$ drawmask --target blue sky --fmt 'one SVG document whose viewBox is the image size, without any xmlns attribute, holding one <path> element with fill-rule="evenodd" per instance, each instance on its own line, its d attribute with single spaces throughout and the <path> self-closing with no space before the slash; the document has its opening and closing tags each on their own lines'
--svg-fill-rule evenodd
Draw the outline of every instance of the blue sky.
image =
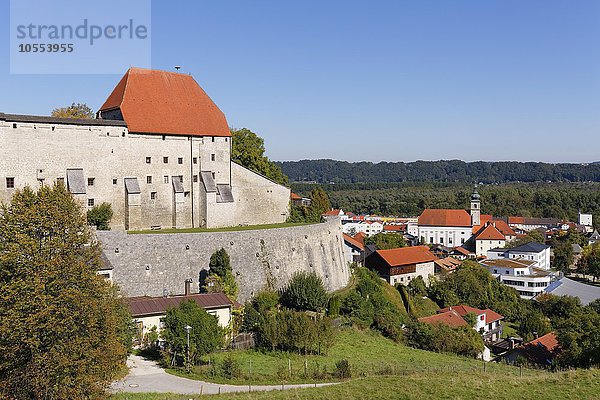
<svg viewBox="0 0 600 400">
<path fill-rule="evenodd" d="M 507 160 L 565 162 L 600 161 L 600 1 L 509 0 L 405 1 L 247 1 L 179 1 L 152 1 L 152 68 L 172 70 L 174 65 L 183 65 L 183 72 L 191 73 L 227 116 L 230 126 L 247 127 L 265 138 L 269 157 L 277 160 L 329 158 L 353 161 L 410 161 L 420 159 Z M 117 75 L 9 75 L 9 0 L 0 0 L 0 55 L 0 100 L 0 112 L 46 115 L 55 107 L 83 101 L 97 110 L 121 77 Z"/>
</svg>

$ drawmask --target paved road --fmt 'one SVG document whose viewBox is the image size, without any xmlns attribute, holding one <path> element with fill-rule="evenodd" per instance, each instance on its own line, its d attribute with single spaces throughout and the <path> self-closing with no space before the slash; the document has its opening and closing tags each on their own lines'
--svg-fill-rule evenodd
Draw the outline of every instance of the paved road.
<svg viewBox="0 0 600 400">
<path fill-rule="evenodd" d="M 129 374 L 123 379 L 112 384 L 110 388 L 112 392 L 152 393 L 205 394 L 258 391 L 282 390 L 282 385 L 257 386 L 245 386 L 218 384 L 195 380 L 188 379 L 168 374 L 154 362 L 132 354 L 127 360 L 127 364 L 130 370 Z M 307 384 L 285 385 L 284 389 L 316 387 L 331 385 L 336 383 L 322 383 L 320 384 Z"/>
</svg>

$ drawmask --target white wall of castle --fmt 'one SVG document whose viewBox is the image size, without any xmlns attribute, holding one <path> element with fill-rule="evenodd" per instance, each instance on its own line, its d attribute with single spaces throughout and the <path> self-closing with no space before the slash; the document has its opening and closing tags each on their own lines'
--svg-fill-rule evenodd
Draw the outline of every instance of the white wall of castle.
<svg viewBox="0 0 600 400">
<path fill-rule="evenodd" d="M 9 202 L 15 190 L 27 186 L 36 188 L 43 184 L 52 184 L 59 179 L 66 179 L 66 169 L 83 168 L 85 181 L 93 177 L 93 185 L 86 186 L 86 194 L 76 196 L 88 210 L 92 201 L 96 205 L 106 202 L 111 203 L 114 214 L 111 224 L 111 229 L 147 229 L 151 227 L 180 228 L 204 226 L 215 227 L 283 222 L 287 218 L 290 190 L 230 162 L 231 137 L 198 137 L 140 134 L 129 133 L 126 127 L 0 121 L 0 202 Z M 204 192 L 200 171 L 211 171 L 217 184 L 232 185 L 234 203 L 216 203 L 216 194 Z M 124 178 L 137 178 L 140 188 L 139 205 L 127 206 Z M 184 194 L 177 201 L 172 183 L 173 177 L 183 177 Z M 7 188 L 6 178 L 14 178 L 15 189 Z"/>
</svg>

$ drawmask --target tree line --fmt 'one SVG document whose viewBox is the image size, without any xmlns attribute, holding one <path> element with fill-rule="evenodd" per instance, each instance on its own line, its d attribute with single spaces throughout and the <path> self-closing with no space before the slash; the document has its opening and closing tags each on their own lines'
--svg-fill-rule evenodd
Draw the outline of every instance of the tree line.
<svg viewBox="0 0 600 400">
<path fill-rule="evenodd" d="M 285 174 L 293 181 L 315 181 L 319 183 L 402 182 L 425 182 L 429 181 L 479 183 L 534 182 L 600 182 L 600 163 L 584 164 L 554 164 L 538 162 L 488 162 L 484 161 L 468 162 L 456 160 L 423 161 L 407 162 L 381 162 L 377 163 L 367 162 L 350 162 L 325 159 L 315 160 L 287 161 L 277 163 Z"/>
</svg>

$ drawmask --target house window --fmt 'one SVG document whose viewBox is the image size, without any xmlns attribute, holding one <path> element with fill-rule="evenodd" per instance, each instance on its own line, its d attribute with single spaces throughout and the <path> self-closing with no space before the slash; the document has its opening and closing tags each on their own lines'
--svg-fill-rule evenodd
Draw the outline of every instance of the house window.
<svg viewBox="0 0 600 400">
<path fill-rule="evenodd" d="M 228 138 L 225 138 L 225 142 L 228 142 Z"/>
<path fill-rule="evenodd" d="M 88 178 L 87 181 L 87 185 L 90 186 L 94 186 L 95 178 Z"/>
<path fill-rule="evenodd" d="M 215 154 L 213 154 L 215 153 L 211 154 L 211 161 L 215 161 Z"/>
<path fill-rule="evenodd" d="M 94 199 L 88 199 L 88 206 L 93 207 L 94 205 Z"/>
<path fill-rule="evenodd" d="M 183 175 L 180 175 L 178 176 L 181 183 L 183 183 L 183 178 L 184 180 Z"/>
<path fill-rule="evenodd" d="M 16 129 L 17 128 L 17 124 L 15 123 L 13 123 L 13 129 Z"/>
<path fill-rule="evenodd" d="M 212 178 L 215 179 L 216 175 L 215 176 L 215 172 L 212 172 Z"/>
<path fill-rule="evenodd" d="M 193 182 L 196 183 L 198 182 L 198 175 L 194 175 L 193 178 Z"/>
<path fill-rule="evenodd" d="M 193 157 L 193 164 L 197 164 L 198 158 L 197 157 Z"/>
<path fill-rule="evenodd" d="M 170 183 L 169 182 L 169 176 L 164 176 L 163 178 L 163 182 L 166 184 Z"/>
<path fill-rule="evenodd" d="M 156 200 L 157 196 L 157 192 L 151 192 L 150 195 L 150 199 L 152 200 Z"/>
<path fill-rule="evenodd" d="M 440 243 L 443 244 L 444 243 L 444 239 L 442 236 L 440 239 Z"/>
<path fill-rule="evenodd" d="M 15 178 L 13 177 L 7 177 L 6 180 L 6 188 L 14 188 L 15 186 Z"/>
<path fill-rule="evenodd" d="M 163 157 L 163 163 L 166 163 L 164 164 L 168 163 L 168 157 Z"/>
<path fill-rule="evenodd" d="M 116 185 L 118 181 L 117 179 L 113 179 L 112 181 L 114 186 L 115 185 Z"/>
<path fill-rule="evenodd" d="M 151 163 L 151 157 L 146 157 L 146 163 L 149 164 Z"/>
<path fill-rule="evenodd" d="M 183 164 L 183 159 L 184 158 L 180 157 L 178 159 L 178 164 Z"/>
<path fill-rule="evenodd" d="M 152 176 L 147 176 L 146 179 L 147 184 L 152 184 Z"/>
<path fill-rule="evenodd" d="M 451 237 L 448 239 L 448 243 L 451 244 L 453 243 L 453 241 Z"/>
<path fill-rule="evenodd" d="M 434 241 L 433 237 L 430 237 L 430 242 L 432 245 Z"/>
<path fill-rule="evenodd" d="M 212 138 L 212 142 L 215 142 L 215 138 L 214 135 Z"/>
</svg>

